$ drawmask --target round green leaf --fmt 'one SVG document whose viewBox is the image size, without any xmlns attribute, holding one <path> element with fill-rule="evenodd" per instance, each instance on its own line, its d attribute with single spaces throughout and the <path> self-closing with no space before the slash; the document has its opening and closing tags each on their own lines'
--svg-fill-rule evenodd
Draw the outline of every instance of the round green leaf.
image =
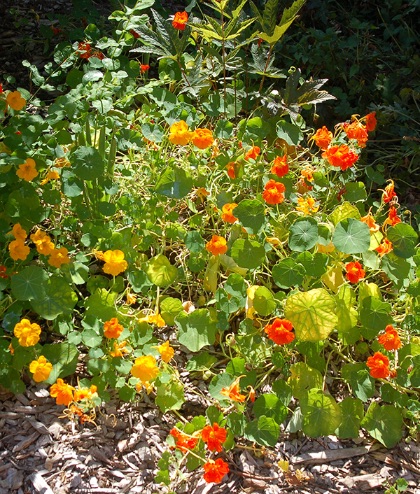
<svg viewBox="0 0 420 494">
<path fill-rule="evenodd" d="M 231 248 L 231 256 L 237 264 L 238 266 L 250 269 L 255 269 L 259 267 L 265 258 L 265 251 L 263 246 L 258 242 L 254 240 L 244 239 L 241 238 L 236 240 L 233 244 Z"/>
<path fill-rule="evenodd" d="M 418 241 L 418 235 L 416 231 L 409 225 L 404 223 L 400 223 L 388 229 L 387 235 L 388 240 L 392 242 L 393 246 L 393 253 L 399 257 L 405 258 L 409 258 L 413 256 L 416 251 L 415 247 Z"/>
<path fill-rule="evenodd" d="M 254 413 L 257 418 L 264 415 L 268 417 L 272 417 L 276 422 L 280 424 L 286 419 L 287 415 L 287 407 L 282 404 L 278 397 L 274 394 L 262 394 L 255 402 L 253 408 Z"/>
<path fill-rule="evenodd" d="M 301 400 L 301 407 L 303 418 L 303 429 L 304 433 L 311 437 L 328 436 L 326 435 L 334 434 L 336 429 L 338 428 L 342 421 L 342 413 L 339 406 L 331 396 L 326 394 L 320 389 L 311 389 L 305 399 Z"/>
<path fill-rule="evenodd" d="M 78 299 L 76 293 L 71 288 L 68 282 L 64 278 L 52 276 L 43 286 L 43 293 L 38 295 L 36 298 L 31 301 L 31 305 L 35 312 L 45 319 L 50 320 L 54 320 L 59 314 L 70 314 L 76 304 Z"/>
<path fill-rule="evenodd" d="M 264 226 L 265 222 L 265 208 L 264 204 L 257 200 L 247 199 L 240 202 L 234 210 L 234 216 L 238 218 L 241 223 L 248 233 L 255 234 Z"/>
<path fill-rule="evenodd" d="M 189 349 L 190 351 L 195 352 L 199 351 L 204 346 L 213 344 L 215 340 L 217 324 L 211 317 L 210 313 L 208 309 L 197 309 L 189 314 L 182 312 L 175 318 L 175 323 L 178 328 L 178 341 Z"/>
<path fill-rule="evenodd" d="M 162 317 L 167 325 L 172 326 L 175 318 L 179 313 L 183 311 L 183 307 L 182 303 L 180 299 L 173 298 L 168 296 L 167 298 L 163 299 L 160 305 L 160 312 Z"/>
<path fill-rule="evenodd" d="M 369 433 L 373 437 L 383 444 L 385 447 L 390 448 L 394 447 L 402 438 L 402 431 L 403 419 L 401 409 L 391 405 L 379 406 L 377 402 L 372 402 L 361 424 Z"/>
<path fill-rule="evenodd" d="M 146 270 L 147 275 L 151 282 L 157 286 L 164 287 L 169 285 L 174 282 L 177 276 L 177 268 L 170 263 L 169 259 L 162 254 L 159 255 L 149 260 Z"/>
<path fill-rule="evenodd" d="M 275 309 L 277 305 L 274 296 L 270 290 L 265 287 L 261 286 L 255 291 L 253 303 L 254 308 L 259 315 L 263 316 L 267 316 L 271 314 Z"/>
<path fill-rule="evenodd" d="M 263 415 L 256 420 L 250 422 L 246 425 L 245 432 L 245 436 L 248 440 L 253 441 L 261 445 L 274 447 L 277 443 L 280 431 L 280 427 L 278 423 L 271 417 L 267 417 Z"/>
<path fill-rule="evenodd" d="M 318 288 L 305 292 L 298 292 L 288 297 L 285 307 L 285 317 L 293 323 L 295 330 L 297 340 L 304 341 L 319 341 L 327 338 L 330 333 L 336 326 L 338 319 L 336 313 L 336 303 L 334 298 L 323 288 Z"/>
<path fill-rule="evenodd" d="M 28 266 L 18 273 L 11 276 L 11 290 L 14 297 L 18 300 L 32 300 L 40 296 L 44 291 L 44 285 L 48 279 L 48 273 L 41 268 L 36 266 Z"/>
<path fill-rule="evenodd" d="M 364 409 L 362 401 L 356 398 L 346 397 L 343 401 L 339 403 L 340 408 L 342 413 L 342 421 L 338 428 L 336 432 L 338 436 L 342 439 L 349 438 L 357 438 L 359 435 L 359 430 L 361 421 L 364 415 Z"/>
<path fill-rule="evenodd" d="M 348 218 L 338 223 L 333 234 L 332 241 L 336 248 L 340 251 L 347 254 L 363 253 L 369 250 L 370 242 L 370 232 L 367 224 L 353 218 Z"/>
<path fill-rule="evenodd" d="M 310 367 L 305 362 L 298 362 L 290 367 L 291 375 L 288 382 L 291 388 L 292 393 L 294 397 L 300 400 L 304 399 L 310 389 L 322 387 L 323 379 L 321 373 L 317 370 Z"/>
<path fill-rule="evenodd" d="M 184 394 L 184 388 L 181 382 L 173 380 L 166 383 L 164 383 L 157 386 L 155 402 L 162 412 L 165 413 L 171 410 L 179 410 L 182 406 L 185 401 Z"/>
<path fill-rule="evenodd" d="M 390 314 L 392 310 L 391 304 L 382 301 L 375 297 L 368 296 L 362 300 L 359 314 L 361 322 L 363 326 L 362 330 L 362 334 L 369 339 L 373 338 L 389 324 L 393 324 L 393 319 Z"/>
<path fill-rule="evenodd" d="M 282 260 L 273 267 L 272 272 L 273 279 L 277 286 L 281 288 L 289 288 L 293 286 L 299 286 L 302 282 L 304 278 L 306 271 L 303 265 L 297 262 L 293 259 L 289 257 Z M 309 256 L 311 254 L 308 252 Z"/>
<path fill-rule="evenodd" d="M 290 249 L 294 251 L 301 252 L 308 250 L 315 246 L 318 240 L 318 225 L 315 219 L 310 217 L 304 218 L 298 218 L 293 224 L 290 228 L 289 241 L 289 245 Z"/>
<path fill-rule="evenodd" d="M 105 167 L 104 169 L 105 164 L 98 150 L 92 147 L 84 146 L 79 146 L 71 155 L 69 159 L 72 164 L 72 170 L 77 176 L 79 178 L 83 180 L 93 180 L 101 177 L 104 175 Z"/>
</svg>

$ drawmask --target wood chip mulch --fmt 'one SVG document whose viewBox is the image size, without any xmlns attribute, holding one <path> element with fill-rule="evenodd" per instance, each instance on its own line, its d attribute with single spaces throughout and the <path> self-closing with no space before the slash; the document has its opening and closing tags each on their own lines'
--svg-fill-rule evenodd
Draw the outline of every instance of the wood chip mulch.
<svg viewBox="0 0 420 494">
<path fill-rule="evenodd" d="M 165 440 L 177 418 L 171 414 L 162 415 L 147 396 L 142 401 L 130 404 L 114 402 L 107 403 L 96 417 L 95 424 L 80 425 L 71 422 L 48 394 L 48 389 L 28 388 L 24 395 L 0 395 L 0 494 L 122 494 L 126 493 L 157 494 L 171 492 L 168 488 L 154 482 L 158 462 L 167 447 Z M 253 493 L 276 494 L 288 492 L 297 494 L 383 492 L 399 478 L 405 478 L 409 486 L 405 493 L 420 494 L 420 446 L 413 442 L 400 444 L 392 450 L 387 450 L 377 443 L 363 438 L 358 441 L 340 441 L 333 437 L 310 440 L 302 436 L 284 434 L 275 448 L 255 449 L 249 444 L 240 444 L 226 455 L 231 471 L 221 484 L 208 484 L 203 480 L 201 471 L 184 472 L 184 478 L 171 487 L 176 494 L 228 494 Z M 280 459 L 289 459 L 290 470 L 284 473 L 277 464 Z"/>
</svg>

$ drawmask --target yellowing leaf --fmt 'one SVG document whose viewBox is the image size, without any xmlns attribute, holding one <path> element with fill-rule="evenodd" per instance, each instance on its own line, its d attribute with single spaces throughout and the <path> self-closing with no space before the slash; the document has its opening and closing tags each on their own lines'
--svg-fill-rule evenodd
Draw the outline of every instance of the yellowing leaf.
<svg viewBox="0 0 420 494">
<path fill-rule="evenodd" d="M 335 299 L 323 288 L 317 288 L 306 292 L 300 292 L 292 295 L 287 299 L 285 307 L 285 317 L 293 323 L 297 340 L 302 341 L 311 341 L 316 342 L 327 338 L 330 333 L 337 326 L 336 304 Z"/>
</svg>

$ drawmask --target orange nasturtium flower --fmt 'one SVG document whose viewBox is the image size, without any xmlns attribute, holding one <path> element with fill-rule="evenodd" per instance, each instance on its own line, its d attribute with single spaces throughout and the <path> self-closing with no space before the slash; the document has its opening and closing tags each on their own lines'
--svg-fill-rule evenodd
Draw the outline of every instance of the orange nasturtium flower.
<svg viewBox="0 0 420 494">
<path fill-rule="evenodd" d="M 69 257 L 68 256 L 68 252 L 67 248 L 63 247 L 59 247 L 61 248 L 54 248 L 48 260 L 49 264 L 54 267 L 59 268 L 64 264 L 69 264 L 71 261 Z"/>
<path fill-rule="evenodd" d="M 273 205 L 282 203 L 284 201 L 284 197 L 283 193 L 284 193 L 286 189 L 283 183 L 270 179 L 265 185 L 264 190 L 262 196 L 264 200 L 267 204 Z"/>
<path fill-rule="evenodd" d="M 26 100 L 22 97 L 20 92 L 16 90 L 17 91 L 9 92 L 6 97 L 6 102 L 13 110 L 18 111 L 22 110 L 26 104 Z"/>
<path fill-rule="evenodd" d="M 66 383 L 60 378 L 58 378 L 55 384 L 50 387 L 50 393 L 51 397 L 56 398 L 56 405 L 63 405 L 68 406 L 73 400 L 73 392 L 75 389 L 74 387 Z"/>
<path fill-rule="evenodd" d="M 272 341 L 278 345 L 283 345 L 291 343 L 295 338 L 295 334 L 291 331 L 293 331 L 293 326 L 291 321 L 284 319 L 276 318 L 273 323 L 265 326 L 264 330 L 267 335 Z"/>
<path fill-rule="evenodd" d="M 42 355 L 38 359 L 31 362 L 29 366 L 29 370 L 33 375 L 33 380 L 36 382 L 41 382 L 48 379 L 53 367 L 51 363 Z"/>
<path fill-rule="evenodd" d="M 272 174 L 276 175 L 281 178 L 282 177 L 286 175 L 289 171 L 289 167 L 287 161 L 287 155 L 281 156 L 283 157 L 278 156 L 274 159 L 270 172 Z"/>
<path fill-rule="evenodd" d="M 231 179 L 235 179 L 236 177 L 235 167 L 236 163 L 234 162 L 229 162 L 226 166 L 227 173 L 228 175 Z"/>
<path fill-rule="evenodd" d="M 104 323 L 104 337 L 112 339 L 110 338 L 116 339 L 120 336 L 123 330 L 123 326 L 121 325 L 116 317 L 114 317 Z"/>
<path fill-rule="evenodd" d="M 225 475 L 229 472 L 229 467 L 227 463 L 221 458 L 217 458 L 216 460 L 210 460 L 206 463 L 203 466 L 205 472 L 203 478 L 208 483 L 220 483 Z"/>
<path fill-rule="evenodd" d="M 77 390 L 74 391 L 74 394 L 73 401 L 77 402 L 85 400 L 91 400 L 95 394 L 96 396 L 97 394 L 97 387 L 96 385 L 92 385 L 88 388 L 81 388 Z"/>
<path fill-rule="evenodd" d="M 370 232 L 375 232 L 379 231 L 380 227 L 379 224 L 376 223 L 374 218 L 371 212 L 369 211 L 370 212 L 366 215 L 360 218 L 360 220 L 368 225 Z"/>
<path fill-rule="evenodd" d="M 350 262 L 345 265 L 347 279 L 352 283 L 356 283 L 358 282 L 365 277 L 365 272 L 362 266 L 358 261 L 353 261 L 355 262 Z"/>
<path fill-rule="evenodd" d="M 388 184 L 385 188 L 382 195 L 382 199 L 384 203 L 388 203 L 395 197 L 397 197 L 397 194 L 395 193 L 394 186 L 394 181 L 390 179 Z"/>
<path fill-rule="evenodd" d="M 199 439 L 196 437 L 191 436 L 186 434 L 175 427 L 171 429 L 170 434 L 175 440 L 175 447 L 181 451 L 184 452 L 191 450 L 195 448 L 197 444 Z"/>
<path fill-rule="evenodd" d="M 25 260 L 29 254 L 30 252 L 30 248 L 25 245 L 23 240 L 19 239 L 17 239 L 10 242 L 8 247 L 10 255 L 13 260 Z"/>
<path fill-rule="evenodd" d="M 366 128 L 360 121 L 356 120 L 349 124 L 343 124 L 344 131 L 349 139 L 357 140 L 358 145 L 362 148 L 366 147 L 366 144 L 368 140 L 368 133 Z"/>
<path fill-rule="evenodd" d="M 380 257 L 381 257 L 387 254 L 393 250 L 393 246 L 392 242 L 385 238 L 386 239 L 383 239 L 381 243 L 375 250 L 376 251 L 377 251 Z"/>
<path fill-rule="evenodd" d="M 320 206 L 315 204 L 315 200 L 313 197 L 309 196 L 305 198 L 303 197 L 298 197 L 298 205 L 295 210 L 302 212 L 306 215 L 309 215 L 318 211 Z"/>
<path fill-rule="evenodd" d="M 401 222 L 401 218 L 397 215 L 397 211 L 396 207 L 392 205 L 389 209 L 388 214 L 388 216 L 384 222 L 384 226 L 387 225 L 395 226 L 397 224 Z"/>
<path fill-rule="evenodd" d="M 202 439 L 207 445 L 209 451 L 213 451 L 220 452 L 223 450 L 222 445 L 226 440 L 227 436 L 227 432 L 225 428 L 219 426 L 217 423 L 213 423 L 213 426 L 209 425 L 205 426 L 202 431 L 201 435 Z"/>
<path fill-rule="evenodd" d="M 388 357 L 384 355 L 380 352 L 375 352 L 375 354 L 367 359 L 366 364 L 369 368 L 370 375 L 375 378 L 386 378 L 390 376 L 389 361 Z"/>
<path fill-rule="evenodd" d="M 60 178 L 60 177 L 59 173 L 55 170 L 51 170 L 49 171 L 48 171 L 45 177 L 40 183 L 40 185 L 44 185 L 51 181 L 52 180 L 56 180 Z"/>
<path fill-rule="evenodd" d="M 240 389 L 239 382 L 242 376 L 239 376 L 231 385 L 227 387 L 222 389 L 220 393 L 224 396 L 228 397 L 230 400 L 242 403 L 246 400 L 246 396 L 240 393 Z"/>
<path fill-rule="evenodd" d="M 392 325 L 387 325 L 385 328 L 385 333 L 378 337 L 378 341 L 387 351 L 397 350 L 401 348 L 402 344 L 397 331 Z"/>
<path fill-rule="evenodd" d="M 24 318 L 14 326 L 14 334 L 18 339 L 19 344 L 24 347 L 30 347 L 35 345 L 39 342 L 41 331 L 40 326 L 36 323 L 31 323 L 28 319 Z"/>
<path fill-rule="evenodd" d="M 259 155 L 261 151 L 260 147 L 256 146 L 253 146 L 250 150 L 245 153 L 244 160 L 253 159 L 255 160 Z"/>
<path fill-rule="evenodd" d="M 150 355 L 137 357 L 131 369 L 131 374 L 141 380 L 143 384 L 147 383 L 157 377 L 159 373 L 159 369 L 157 365 L 156 359 Z"/>
<path fill-rule="evenodd" d="M 376 116 L 376 112 L 372 112 L 370 113 L 364 117 L 365 121 L 366 129 L 368 132 L 371 132 L 375 130 L 377 123 Z"/>
<path fill-rule="evenodd" d="M 11 231 L 11 232 L 8 233 L 12 235 L 16 238 L 15 239 L 24 241 L 26 239 L 27 235 L 26 231 L 21 227 L 20 223 L 18 223 L 14 225 Z"/>
<path fill-rule="evenodd" d="M 130 350 L 126 348 L 127 342 L 126 340 L 123 341 L 119 343 L 116 341 L 114 341 L 113 346 L 113 350 L 109 352 L 110 355 L 115 358 L 120 357 L 120 358 L 124 356 L 126 354 L 130 353 Z"/>
<path fill-rule="evenodd" d="M 228 251 L 227 243 L 225 238 L 217 235 L 213 235 L 211 239 L 206 245 L 206 250 L 212 254 L 215 255 L 224 254 Z"/>
<path fill-rule="evenodd" d="M 165 341 L 165 342 L 157 347 L 162 359 L 165 363 L 169 363 L 172 358 L 173 358 L 174 354 L 174 350 L 170 345 L 169 341 Z"/>
<path fill-rule="evenodd" d="M 324 150 L 327 149 L 332 140 L 333 136 L 332 132 L 328 130 L 326 126 L 322 126 L 324 127 L 318 129 L 315 134 L 312 138 L 315 142 L 315 143 L 319 148 Z"/>
<path fill-rule="evenodd" d="M 185 30 L 186 24 L 188 21 L 188 13 L 184 11 L 182 12 L 177 12 L 174 16 L 172 23 L 172 25 L 175 29 L 183 31 Z"/>
<path fill-rule="evenodd" d="M 233 210 L 237 207 L 237 203 L 226 203 L 222 208 L 222 213 L 221 217 L 223 221 L 234 224 L 238 219 L 233 214 Z"/>
<path fill-rule="evenodd" d="M 116 276 L 127 269 L 128 265 L 127 261 L 124 260 L 124 254 L 121 250 L 115 249 L 117 250 L 108 250 L 103 253 L 103 259 L 105 262 L 103 269 L 104 273 L 109 274 Z"/>
<path fill-rule="evenodd" d="M 89 59 L 92 55 L 92 48 L 89 42 L 79 42 L 78 45 L 77 53 L 79 54 L 79 58 L 85 59 Z"/>
<path fill-rule="evenodd" d="M 190 131 L 187 124 L 183 119 L 179 121 L 174 123 L 170 127 L 170 131 L 168 139 L 172 144 L 179 145 L 185 145 L 189 143 L 193 137 L 194 133 Z"/>
<path fill-rule="evenodd" d="M 31 181 L 38 175 L 38 171 L 36 169 L 36 165 L 35 161 L 31 158 L 27 158 L 25 162 L 26 163 L 21 164 L 16 172 L 16 175 L 20 178 L 26 181 Z"/>
<path fill-rule="evenodd" d="M 48 255 L 52 254 L 53 250 L 54 250 L 55 246 L 48 234 L 39 228 L 36 232 L 30 235 L 30 238 L 34 243 L 39 254 Z"/>
<path fill-rule="evenodd" d="M 147 72 L 150 68 L 150 65 L 146 64 L 141 64 L 140 67 L 140 72 L 143 73 Z"/>
<path fill-rule="evenodd" d="M 339 167 L 344 171 L 354 165 L 354 164 L 358 159 L 358 155 L 353 151 L 345 144 L 342 144 L 338 146 L 333 146 L 327 149 L 322 155 L 332 166 Z"/>
<path fill-rule="evenodd" d="M 200 149 L 205 149 L 209 147 L 213 144 L 214 140 L 213 134 L 211 130 L 204 128 L 198 128 L 193 132 L 192 141 L 193 144 Z"/>
</svg>

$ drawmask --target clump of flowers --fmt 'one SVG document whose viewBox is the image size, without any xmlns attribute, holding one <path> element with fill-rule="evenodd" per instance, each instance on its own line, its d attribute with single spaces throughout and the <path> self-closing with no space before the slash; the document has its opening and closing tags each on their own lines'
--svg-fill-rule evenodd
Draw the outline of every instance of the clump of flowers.
<svg viewBox="0 0 420 494">
<path fill-rule="evenodd" d="M 298 197 L 297 202 L 298 200 L 298 205 L 296 208 L 297 211 L 301 212 L 305 215 L 309 215 L 318 211 L 319 209 L 319 205 L 317 205 L 315 200 L 313 197 L 309 196 L 307 197 Z"/>
<path fill-rule="evenodd" d="M 284 319 L 276 318 L 272 323 L 265 326 L 264 330 L 267 335 L 272 341 L 278 345 L 283 345 L 291 343 L 295 339 L 295 335 L 293 332 L 293 325 L 291 321 Z"/>
<path fill-rule="evenodd" d="M 40 229 L 37 229 L 36 232 L 30 235 L 30 238 L 35 245 L 38 253 L 45 255 L 51 255 L 55 248 L 55 246 L 48 234 L 44 231 Z"/>
<path fill-rule="evenodd" d="M 353 151 L 345 144 L 340 145 L 332 146 L 327 149 L 322 155 L 331 165 L 335 167 L 339 167 L 343 171 L 353 166 L 359 158 L 358 154 Z"/>
</svg>

